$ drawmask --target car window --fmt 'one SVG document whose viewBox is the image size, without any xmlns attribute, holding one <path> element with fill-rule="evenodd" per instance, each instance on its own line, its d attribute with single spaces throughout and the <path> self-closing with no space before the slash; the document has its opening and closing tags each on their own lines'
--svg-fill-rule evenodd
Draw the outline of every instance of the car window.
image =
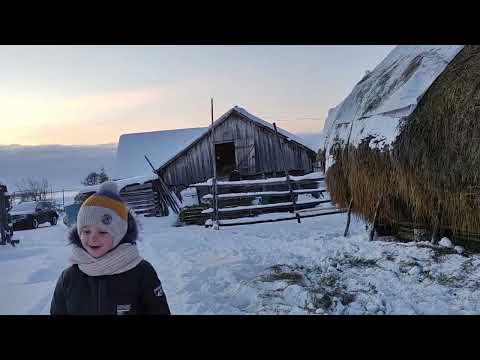
<svg viewBox="0 0 480 360">
<path fill-rule="evenodd" d="M 21 203 L 14 206 L 13 209 L 15 211 L 35 211 L 36 203 L 34 202 L 23 202 L 25 203 Z"/>
<path fill-rule="evenodd" d="M 42 203 L 37 203 L 36 209 L 39 210 L 43 210 L 43 208 Z"/>
</svg>

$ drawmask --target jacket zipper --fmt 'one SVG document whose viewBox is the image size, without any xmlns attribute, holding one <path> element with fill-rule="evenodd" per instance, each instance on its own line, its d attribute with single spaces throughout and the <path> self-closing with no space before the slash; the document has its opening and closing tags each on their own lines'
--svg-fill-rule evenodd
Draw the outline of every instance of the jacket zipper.
<svg viewBox="0 0 480 360">
<path fill-rule="evenodd" d="M 97 294 L 98 298 L 97 307 L 98 305 L 97 311 L 100 315 L 101 311 L 101 285 L 102 281 L 100 278 L 98 281 L 98 292 Z"/>
</svg>

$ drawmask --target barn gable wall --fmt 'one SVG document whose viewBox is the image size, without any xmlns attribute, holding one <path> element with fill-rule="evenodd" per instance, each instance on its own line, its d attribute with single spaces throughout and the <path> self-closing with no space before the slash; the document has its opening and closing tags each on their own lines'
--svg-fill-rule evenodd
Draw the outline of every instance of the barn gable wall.
<svg viewBox="0 0 480 360">
<path fill-rule="evenodd" d="M 246 119 L 241 115 L 233 112 L 229 117 L 215 127 L 215 143 L 234 142 L 237 167 L 242 175 L 253 175 L 263 173 L 279 172 L 284 170 L 282 153 L 280 149 L 274 132 L 261 126 L 254 122 Z M 160 169 L 165 180 L 169 185 L 187 186 L 193 183 L 205 181 L 213 176 L 211 153 L 211 133 L 210 132 L 172 161 Z M 306 172 L 312 171 L 315 153 L 306 149 L 298 144 L 288 141 L 281 135 L 280 140 L 284 147 L 286 165 L 289 170 L 302 170 Z"/>
</svg>

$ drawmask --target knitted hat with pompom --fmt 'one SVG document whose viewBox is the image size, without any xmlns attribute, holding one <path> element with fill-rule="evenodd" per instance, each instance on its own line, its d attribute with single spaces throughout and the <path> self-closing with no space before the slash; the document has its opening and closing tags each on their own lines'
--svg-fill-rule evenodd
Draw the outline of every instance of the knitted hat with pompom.
<svg viewBox="0 0 480 360">
<path fill-rule="evenodd" d="M 101 184 L 98 191 L 87 199 L 82 205 L 77 216 L 77 230 L 79 237 L 83 226 L 88 225 L 97 225 L 103 227 L 113 237 L 113 247 L 117 246 L 125 235 L 128 228 L 128 209 L 125 203 L 119 195 L 116 184 L 110 180 Z"/>
</svg>

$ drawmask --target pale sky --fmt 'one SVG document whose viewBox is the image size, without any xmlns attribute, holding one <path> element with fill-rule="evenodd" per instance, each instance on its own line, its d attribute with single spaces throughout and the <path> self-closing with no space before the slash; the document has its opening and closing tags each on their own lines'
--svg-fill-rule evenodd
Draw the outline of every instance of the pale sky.
<svg viewBox="0 0 480 360">
<path fill-rule="evenodd" d="M 218 117 L 235 105 L 243 107 L 251 113 L 294 133 L 316 133 L 322 129 L 328 109 L 342 101 L 368 70 L 372 70 L 395 46 L 389 45 L 322 46 L 318 45 L 298 46 L 119 46 L 0 46 L 0 145 L 91 144 L 116 143 L 120 135 L 125 133 L 208 126 L 210 122 L 210 98 L 214 97 L 214 118 Z"/>
</svg>

